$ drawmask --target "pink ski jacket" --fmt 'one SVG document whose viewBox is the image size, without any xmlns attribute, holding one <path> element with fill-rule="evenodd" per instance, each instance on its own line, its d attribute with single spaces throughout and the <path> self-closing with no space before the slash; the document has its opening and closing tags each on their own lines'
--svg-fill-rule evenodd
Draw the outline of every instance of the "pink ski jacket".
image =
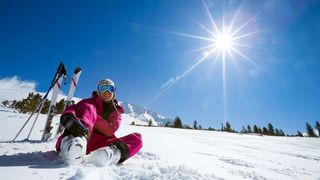
<svg viewBox="0 0 320 180">
<path fill-rule="evenodd" d="M 87 154 L 96 149 L 94 141 L 105 141 L 116 138 L 114 134 L 118 129 L 121 123 L 122 118 L 120 114 L 124 113 L 124 109 L 119 105 L 117 100 L 114 98 L 115 106 L 116 110 L 112 111 L 107 120 L 101 117 L 103 110 L 102 104 L 102 100 L 97 94 L 97 92 L 93 92 L 91 98 L 86 99 L 82 100 L 76 104 L 69 106 L 64 112 L 65 115 L 70 113 L 74 114 L 77 118 L 82 120 L 86 124 L 82 124 L 88 128 L 89 128 L 91 134 L 88 141 L 87 150 Z M 56 148 L 57 151 L 60 151 L 60 146 L 63 135 L 60 135 L 57 141 Z M 96 133 L 92 130 L 94 129 L 99 130 L 97 131 L 101 133 Z"/>
</svg>

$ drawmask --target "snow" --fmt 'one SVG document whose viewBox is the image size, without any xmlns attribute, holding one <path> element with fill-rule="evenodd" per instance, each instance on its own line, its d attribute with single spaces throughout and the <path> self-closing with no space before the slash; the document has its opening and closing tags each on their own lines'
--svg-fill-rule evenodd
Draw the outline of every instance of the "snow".
<svg viewBox="0 0 320 180">
<path fill-rule="evenodd" d="M 143 107 L 125 102 L 119 102 L 124 109 L 126 114 L 128 114 L 133 117 L 140 120 L 141 122 L 145 122 L 143 124 L 139 124 L 139 125 L 148 124 L 150 120 L 152 121 L 152 125 L 155 126 L 165 126 L 166 123 L 170 122 L 174 121 L 173 120 L 164 116 L 160 115 L 157 113 L 144 107 Z"/>
<path fill-rule="evenodd" d="M 16 113 L 11 109 L 0 107 L 0 175 L 1 179 L 45 179 L 70 179 L 74 180 L 81 179 L 320 179 L 320 138 L 294 137 L 281 137 L 261 136 L 227 133 L 223 132 L 192 130 L 158 127 L 130 126 L 132 121 L 138 122 L 142 121 L 127 114 L 123 114 L 123 122 L 116 135 L 120 137 L 130 133 L 137 132 L 141 133 L 143 138 L 143 147 L 137 155 L 118 166 L 114 165 L 102 167 L 96 167 L 91 164 L 83 164 L 75 166 L 68 166 L 61 164 L 58 160 L 58 155 L 54 150 L 55 140 L 48 142 L 39 142 L 46 116 L 41 114 L 30 137 L 29 141 L 20 141 L 26 137 L 34 119 L 30 121 L 15 143 L 8 142 L 14 137 L 29 115 Z M 53 122 L 55 126 L 52 132 L 55 132 L 59 117 L 55 116 Z"/>
</svg>

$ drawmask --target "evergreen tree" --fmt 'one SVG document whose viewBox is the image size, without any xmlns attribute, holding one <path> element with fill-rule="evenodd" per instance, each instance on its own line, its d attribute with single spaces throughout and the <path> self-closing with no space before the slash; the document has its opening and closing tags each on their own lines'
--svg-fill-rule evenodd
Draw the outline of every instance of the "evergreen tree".
<svg viewBox="0 0 320 180">
<path fill-rule="evenodd" d="M 8 106 L 11 108 L 15 108 L 16 106 L 17 100 L 13 100 L 11 104 L 11 105 Z"/>
<path fill-rule="evenodd" d="M 215 129 L 209 126 L 208 130 L 210 131 L 214 131 Z"/>
<path fill-rule="evenodd" d="M 279 131 L 276 127 L 274 134 L 277 136 L 280 136 Z"/>
<path fill-rule="evenodd" d="M 253 127 L 253 131 L 254 133 L 258 133 L 258 128 L 255 124 Z"/>
<path fill-rule="evenodd" d="M 193 123 L 193 129 L 198 129 L 197 123 L 196 119 Z"/>
<path fill-rule="evenodd" d="M 317 120 L 316 122 L 316 126 L 315 127 L 318 131 L 318 135 L 320 138 L 320 124 Z"/>
<path fill-rule="evenodd" d="M 173 127 L 176 128 L 182 128 L 182 123 L 181 119 L 177 116 L 174 121 L 174 123 Z"/>
<path fill-rule="evenodd" d="M 299 131 L 298 130 L 296 136 L 303 137 L 303 134 Z"/>
<path fill-rule="evenodd" d="M 226 124 L 226 128 L 225 126 L 224 131 L 228 132 L 232 132 L 231 124 L 227 121 Z"/>
<path fill-rule="evenodd" d="M 240 132 L 243 133 L 247 133 L 247 130 L 243 125 L 242 128 Z"/>
<path fill-rule="evenodd" d="M 47 114 L 48 112 L 51 101 L 50 101 L 46 99 L 42 108 L 41 111 L 42 114 Z"/>
<path fill-rule="evenodd" d="M 150 127 L 153 126 L 152 120 L 150 119 L 148 123 L 149 128 Z"/>
<path fill-rule="evenodd" d="M 170 127 L 170 122 L 167 122 L 165 125 L 165 127 Z"/>
<path fill-rule="evenodd" d="M 16 102 L 14 108 L 15 108 L 20 112 L 22 113 L 33 112 L 36 108 L 38 104 L 41 100 L 42 98 L 40 94 L 29 93 L 27 98 L 22 99 L 24 100 L 18 101 Z"/>
<path fill-rule="evenodd" d="M 258 131 L 258 133 L 261 134 L 263 134 L 262 130 L 259 126 Z"/>
<path fill-rule="evenodd" d="M 268 123 L 268 134 L 271 135 L 275 135 L 274 129 L 272 124 L 270 123 Z"/>
<path fill-rule="evenodd" d="M 313 129 L 309 123 L 307 121 L 306 126 L 306 128 L 308 136 L 309 137 L 316 137 L 316 134 L 315 134 Z"/>
<path fill-rule="evenodd" d="M 63 99 L 61 99 L 56 105 L 56 111 L 57 109 L 56 113 L 58 114 L 62 114 L 64 109 L 65 104 L 65 100 Z"/>
<path fill-rule="evenodd" d="M 202 130 L 202 126 L 200 124 L 199 126 L 199 130 Z"/>
<path fill-rule="evenodd" d="M 268 135 L 268 129 L 265 127 L 263 127 L 262 132 L 264 135 Z"/>
<path fill-rule="evenodd" d="M 250 125 L 247 126 L 247 131 L 248 133 L 252 133 L 252 131 Z"/>
<path fill-rule="evenodd" d="M 281 129 L 279 129 L 278 136 L 285 136 L 285 134 L 283 130 Z"/>
<path fill-rule="evenodd" d="M 3 102 L 2 100 L 2 105 L 5 107 L 9 106 L 9 101 L 8 100 L 4 100 Z"/>
</svg>

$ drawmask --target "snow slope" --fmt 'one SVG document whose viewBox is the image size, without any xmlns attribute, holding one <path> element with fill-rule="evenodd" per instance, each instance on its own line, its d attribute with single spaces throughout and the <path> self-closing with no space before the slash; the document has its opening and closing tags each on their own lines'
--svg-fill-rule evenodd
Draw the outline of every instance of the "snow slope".
<svg viewBox="0 0 320 180">
<path fill-rule="evenodd" d="M 97 167 L 92 165 L 66 166 L 59 163 L 57 154 L 54 150 L 55 141 L 43 143 L 39 141 L 41 134 L 40 130 L 44 127 L 45 116 L 41 114 L 29 141 L 12 143 L 6 141 L 12 139 L 25 121 L 28 115 L 15 113 L 9 109 L 0 108 L 0 179 L 73 179 L 188 179 L 320 179 L 320 138 L 276 137 L 243 135 L 220 132 L 191 130 L 155 127 L 130 126 L 130 122 L 139 121 L 126 113 L 123 117 L 123 123 L 117 133 L 118 137 L 134 132 L 142 133 L 144 145 L 139 154 L 119 166 Z M 18 139 L 23 139 L 29 133 L 25 130 Z M 54 117 L 54 124 L 58 122 L 58 117 Z M 26 130 L 29 130 L 32 123 L 30 122 Z"/>
</svg>

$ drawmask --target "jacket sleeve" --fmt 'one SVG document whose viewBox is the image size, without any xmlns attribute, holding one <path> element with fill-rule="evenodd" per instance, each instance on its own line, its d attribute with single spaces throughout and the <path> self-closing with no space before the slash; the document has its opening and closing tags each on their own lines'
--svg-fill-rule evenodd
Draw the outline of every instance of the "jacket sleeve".
<svg viewBox="0 0 320 180">
<path fill-rule="evenodd" d="M 122 118 L 121 114 L 119 114 L 115 111 L 111 113 L 108 119 L 109 120 L 105 120 L 100 116 L 98 114 L 97 119 L 97 120 L 94 126 L 94 128 L 95 128 L 108 137 L 113 136 L 116 131 L 117 131 L 120 126 Z"/>
<path fill-rule="evenodd" d="M 83 125 L 87 127 L 92 131 L 92 130 L 97 118 L 96 111 L 96 107 L 95 109 L 94 105 L 87 103 L 83 101 L 80 101 L 80 102 L 74 105 L 72 105 L 66 108 L 63 114 L 72 114 L 76 117 L 77 117 L 79 121 L 81 120 L 82 124 L 84 121 L 84 124 Z"/>
<path fill-rule="evenodd" d="M 64 110 L 63 114 L 74 114 L 72 115 L 76 116 L 75 111 L 76 105 L 74 104 L 69 106 Z"/>
</svg>

